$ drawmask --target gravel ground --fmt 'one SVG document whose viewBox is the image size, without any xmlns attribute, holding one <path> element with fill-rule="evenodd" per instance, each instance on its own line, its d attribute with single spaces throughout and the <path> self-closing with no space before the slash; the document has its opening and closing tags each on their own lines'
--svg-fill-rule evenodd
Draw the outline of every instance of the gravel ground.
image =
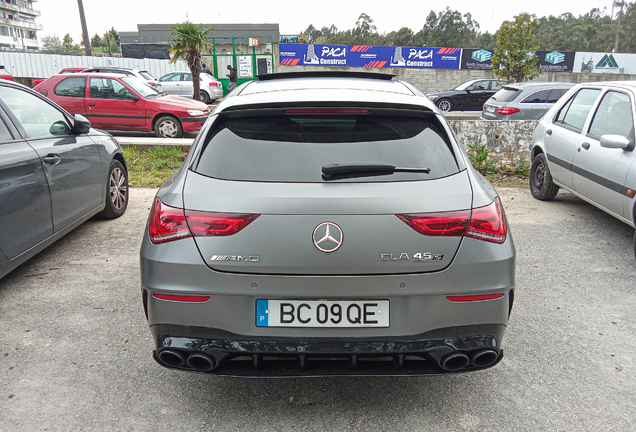
<svg viewBox="0 0 636 432">
<path fill-rule="evenodd" d="M 406 431 L 564 431 L 636 431 L 636 295 L 633 288 L 636 280 L 632 229 L 568 193 L 560 192 L 554 202 L 533 201 L 526 187 L 498 184 L 518 252 L 516 301 L 504 344 L 506 355 L 500 365 L 486 371 L 442 377 L 398 378 L 236 379 L 171 371 L 158 366 L 151 357 L 152 341 L 143 315 L 139 285 L 138 252 L 148 212 L 155 190 L 132 188 L 129 211 L 121 218 L 113 221 L 91 220 L 0 281 L 0 431 L 104 431 L 212 430 L 227 431 L 323 430 Z"/>
</svg>

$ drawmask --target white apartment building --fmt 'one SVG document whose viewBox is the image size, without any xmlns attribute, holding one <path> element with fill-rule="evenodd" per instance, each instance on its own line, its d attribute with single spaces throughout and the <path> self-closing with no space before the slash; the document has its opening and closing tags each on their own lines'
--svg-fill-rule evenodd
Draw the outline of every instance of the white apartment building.
<svg viewBox="0 0 636 432">
<path fill-rule="evenodd" d="M 43 29 L 42 24 L 36 24 L 35 19 L 41 15 L 40 11 L 33 8 L 33 4 L 38 0 L 0 0 L 0 49 L 37 50 L 39 46 L 38 44 L 37 31 Z"/>
</svg>

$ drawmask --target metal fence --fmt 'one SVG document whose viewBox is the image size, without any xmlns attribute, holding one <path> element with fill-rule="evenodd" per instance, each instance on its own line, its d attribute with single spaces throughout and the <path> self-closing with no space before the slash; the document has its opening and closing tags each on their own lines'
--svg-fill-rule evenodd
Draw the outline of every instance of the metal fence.
<svg viewBox="0 0 636 432">
<path fill-rule="evenodd" d="M 149 59 L 141 59 L 110 57 L 82 56 L 46 54 L 42 53 L 10 52 L 0 51 L 0 64 L 16 78 L 47 78 L 58 73 L 61 69 L 69 67 L 79 67 L 114 66 L 131 68 L 148 71 L 157 78 L 169 72 L 184 70 L 189 70 L 185 61 L 178 61 L 169 65 L 169 60 Z"/>
</svg>

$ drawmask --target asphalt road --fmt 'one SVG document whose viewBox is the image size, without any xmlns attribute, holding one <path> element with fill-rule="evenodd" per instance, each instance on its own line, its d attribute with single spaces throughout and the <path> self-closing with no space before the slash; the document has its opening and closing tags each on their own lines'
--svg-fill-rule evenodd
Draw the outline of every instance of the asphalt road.
<svg viewBox="0 0 636 432">
<path fill-rule="evenodd" d="M 518 252 L 516 302 L 504 344 L 506 356 L 499 365 L 487 371 L 442 377 L 401 378 L 235 379 L 170 371 L 157 365 L 151 357 L 152 343 L 141 306 L 137 255 L 154 190 L 132 189 L 129 211 L 116 221 L 91 220 L 0 281 L 0 431 L 158 430 L 289 431 L 361 430 L 368 431 L 636 431 L 636 269 L 631 228 L 562 191 L 550 204 L 532 200 L 527 189 L 501 188 L 501 193 Z"/>
</svg>

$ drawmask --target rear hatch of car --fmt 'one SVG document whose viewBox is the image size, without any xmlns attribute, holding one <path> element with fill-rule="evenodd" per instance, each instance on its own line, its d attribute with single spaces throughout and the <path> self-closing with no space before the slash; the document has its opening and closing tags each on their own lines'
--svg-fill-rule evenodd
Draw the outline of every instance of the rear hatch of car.
<svg viewBox="0 0 636 432">
<path fill-rule="evenodd" d="M 517 111 L 508 108 L 508 105 L 514 101 L 522 95 L 524 88 L 523 86 L 513 85 L 505 85 L 496 93 L 492 97 L 488 99 L 484 105 L 482 113 L 482 118 L 496 120 L 506 119 L 510 115 Z"/>
<path fill-rule="evenodd" d="M 472 191 L 467 172 L 458 161 L 453 146 L 435 114 L 391 110 L 346 108 L 332 109 L 264 109 L 249 113 L 229 113 L 216 119 L 188 173 L 183 192 L 185 215 L 202 258 L 212 270 L 248 274 L 304 275 L 349 275 L 402 274 L 440 271 L 450 265 L 462 241 L 462 236 L 452 232 L 453 227 L 470 217 Z"/>
</svg>

